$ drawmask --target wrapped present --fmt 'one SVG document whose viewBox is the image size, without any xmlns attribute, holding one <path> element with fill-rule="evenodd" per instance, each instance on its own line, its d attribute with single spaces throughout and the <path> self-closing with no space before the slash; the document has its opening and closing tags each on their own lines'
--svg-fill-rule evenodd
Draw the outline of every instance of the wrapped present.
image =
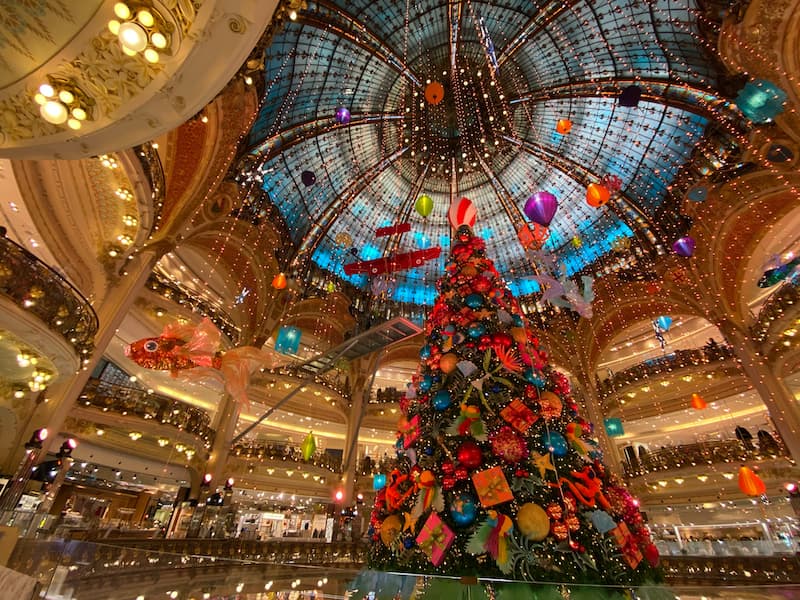
<svg viewBox="0 0 800 600">
<path fill-rule="evenodd" d="M 535 423 L 538 418 L 520 399 L 515 399 L 500 412 L 501 417 L 517 430 L 523 434 Z"/>
<path fill-rule="evenodd" d="M 421 551 L 426 554 L 434 566 L 438 566 L 443 562 L 446 553 L 455 538 L 454 532 L 445 524 L 441 520 L 437 513 L 433 512 L 426 521 L 416 539 Z"/>
<path fill-rule="evenodd" d="M 481 502 L 482 506 L 487 507 L 513 500 L 513 495 L 501 467 L 498 466 L 472 474 L 472 481 Z"/>
<path fill-rule="evenodd" d="M 643 557 L 639 549 L 635 539 L 631 534 L 625 522 L 620 522 L 617 526 L 608 533 L 620 548 L 623 556 L 625 560 L 632 569 L 635 569 L 641 561 Z"/>
<path fill-rule="evenodd" d="M 412 446 L 415 441 L 420 437 L 420 419 L 419 415 L 416 415 L 409 420 L 405 421 L 402 425 L 401 430 L 403 434 L 403 445 L 405 449 L 407 449 Z"/>
</svg>

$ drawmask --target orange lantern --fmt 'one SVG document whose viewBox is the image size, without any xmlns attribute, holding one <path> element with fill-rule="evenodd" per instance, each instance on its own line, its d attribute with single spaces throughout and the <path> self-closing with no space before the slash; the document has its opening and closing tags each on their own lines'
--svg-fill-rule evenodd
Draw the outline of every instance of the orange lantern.
<svg viewBox="0 0 800 600">
<path fill-rule="evenodd" d="M 567 119 L 559 119 L 557 122 L 556 129 L 557 133 L 564 135 L 568 134 L 572 128 L 572 124 L 571 120 Z"/>
<path fill-rule="evenodd" d="M 587 203 L 591 206 L 597 208 L 602 206 L 607 203 L 610 198 L 610 192 L 607 187 L 597 183 L 592 183 L 587 186 L 586 197 Z"/>
<path fill-rule="evenodd" d="M 443 100 L 444 94 L 444 88 L 442 84 L 436 81 L 433 81 L 427 85 L 425 89 L 425 98 L 427 102 L 433 105 L 438 105 Z"/>
<path fill-rule="evenodd" d="M 738 480 L 739 489 L 748 496 L 762 496 L 766 491 L 766 486 L 762 479 L 751 469 L 745 466 L 742 466 L 739 471 Z"/>
<path fill-rule="evenodd" d="M 537 250 L 542 247 L 542 246 L 549 236 L 549 230 L 545 227 L 537 223 L 533 223 L 529 225 L 523 225 L 518 232 L 518 238 L 523 248 L 528 249 L 532 248 Z"/>
<path fill-rule="evenodd" d="M 272 281 L 272 286 L 274 289 L 281 290 L 286 288 L 288 283 L 285 274 L 281 272 L 274 277 Z"/>
<path fill-rule="evenodd" d="M 691 406 L 697 410 L 701 410 L 707 407 L 707 403 L 698 393 L 693 393 L 691 397 Z"/>
</svg>

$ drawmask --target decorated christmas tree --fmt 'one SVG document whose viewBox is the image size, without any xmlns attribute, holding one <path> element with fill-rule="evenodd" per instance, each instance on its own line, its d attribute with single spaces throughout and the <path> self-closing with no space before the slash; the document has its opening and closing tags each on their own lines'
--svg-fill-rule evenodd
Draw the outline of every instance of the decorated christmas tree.
<svg viewBox="0 0 800 600">
<path fill-rule="evenodd" d="M 375 499 L 370 525 L 373 546 L 369 561 L 372 570 L 562 584 L 587 593 L 583 585 L 597 586 L 587 597 L 618 597 L 625 589 L 658 580 L 657 553 L 632 495 L 606 472 L 597 444 L 590 438 L 592 426 L 580 417 L 566 377 L 553 369 L 527 326 L 519 305 L 485 254 L 485 242 L 464 225 L 457 229 L 446 271 L 437 284 L 438 296 L 425 326 L 426 342 L 420 352 L 420 366 L 401 406 L 403 414 L 398 433 L 398 460 Z M 542 585 L 527 585 L 527 597 L 542 597 Z"/>
</svg>

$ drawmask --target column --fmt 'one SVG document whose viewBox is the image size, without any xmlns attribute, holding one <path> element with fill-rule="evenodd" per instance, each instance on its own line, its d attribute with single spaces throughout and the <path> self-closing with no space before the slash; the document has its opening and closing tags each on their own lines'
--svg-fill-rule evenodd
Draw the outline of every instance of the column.
<svg viewBox="0 0 800 600">
<path fill-rule="evenodd" d="M 129 311 L 139 290 L 143 287 L 161 254 L 152 249 L 148 249 L 135 256 L 126 266 L 128 275 L 121 278 L 110 289 L 101 306 L 96 308 L 99 325 L 95 340 L 95 351 L 75 374 L 61 374 L 57 381 L 46 390 L 44 395 L 49 401 L 40 405 L 30 420 L 23 435 L 23 439 L 36 429 L 46 427 L 54 433 L 58 433 L 91 375 L 92 371 L 102 357 L 104 350 L 113 338 L 120 324 Z"/>
<path fill-rule="evenodd" d="M 229 453 L 239 415 L 239 407 L 230 395 L 225 393 L 220 403 L 212 425 L 215 431 L 215 435 L 206 467 L 206 473 L 211 475 L 211 487 L 223 486 L 228 477 L 226 472 Z"/>
<path fill-rule="evenodd" d="M 594 384 L 588 377 L 576 376 L 576 382 L 581 389 L 585 402 L 588 420 L 594 425 L 594 435 L 598 440 L 604 459 L 604 463 L 608 471 L 623 478 L 622 459 L 618 447 L 611 438 L 607 435 L 604 424 L 604 416 L 600 406 L 598 393 Z M 581 375 L 585 374 L 581 370 Z"/>
<path fill-rule="evenodd" d="M 758 346 L 734 323 L 728 320 L 723 320 L 717 324 L 726 341 L 732 348 L 744 373 L 760 396 L 768 411 L 793 460 L 800 461 L 800 411 L 793 395 L 783 381 L 776 376 L 764 356 L 760 354 Z"/>
</svg>

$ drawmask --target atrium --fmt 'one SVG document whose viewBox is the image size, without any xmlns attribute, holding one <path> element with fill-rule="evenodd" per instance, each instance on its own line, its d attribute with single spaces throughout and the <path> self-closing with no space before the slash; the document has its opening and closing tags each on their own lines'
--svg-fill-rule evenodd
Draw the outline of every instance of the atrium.
<svg viewBox="0 0 800 600">
<path fill-rule="evenodd" d="M 686 598 L 800 598 L 800 234 L 800 2 L 793 0 L 436 1 L 40 0 L 4 6 L 0 20 L 0 561 L 0 581 L 19 573 L 20 598 L 89 599 L 341 597 L 370 552 L 370 511 L 403 449 L 409 404 L 427 366 L 447 353 L 431 342 L 461 224 L 468 223 L 525 318 L 524 329 L 556 370 L 566 374 L 590 443 L 597 446 L 608 474 L 633 492 L 661 560 L 666 582 Z M 450 346 L 466 339 L 455 325 L 447 325 Z"/>
</svg>

